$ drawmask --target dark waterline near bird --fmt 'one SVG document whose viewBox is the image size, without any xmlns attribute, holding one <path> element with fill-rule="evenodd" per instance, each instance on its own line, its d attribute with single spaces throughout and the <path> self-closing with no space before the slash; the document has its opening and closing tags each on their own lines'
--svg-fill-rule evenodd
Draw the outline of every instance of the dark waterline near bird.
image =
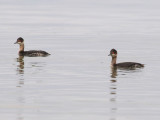
<svg viewBox="0 0 160 120">
<path fill-rule="evenodd" d="M 39 50 L 34 50 L 24 51 L 24 39 L 21 37 L 20 36 L 14 44 L 19 44 L 20 47 L 19 54 L 21 56 L 36 57 L 40 57 L 38 56 L 42 57 L 45 57 L 49 55 L 51 55 L 45 51 Z"/>
<path fill-rule="evenodd" d="M 111 56 L 112 57 L 111 66 L 119 68 L 129 69 L 142 68 L 144 67 L 144 64 L 139 63 L 135 62 L 128 62 L 116 63 L 117 59 L 117 50 L 113 49 L 111 49 L 109 56 Z"/>
</svg>

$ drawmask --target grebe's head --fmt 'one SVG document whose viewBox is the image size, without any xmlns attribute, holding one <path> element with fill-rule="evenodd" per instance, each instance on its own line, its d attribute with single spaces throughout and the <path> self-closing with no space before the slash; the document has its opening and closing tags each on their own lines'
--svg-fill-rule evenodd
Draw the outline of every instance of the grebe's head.
<svg viewBox="0 0 160 120">
<path fill-rule="evenodd" d="M 23 44 L 24 40 L 22 37 L 19 37 L 15 43 L 13 44 Z"/>
<path fill-rule="evenodd" d="M 113 49 L 111 49 L 109 56 L 116 57 L 117 57 L 117 50 Z"/>
</svg>

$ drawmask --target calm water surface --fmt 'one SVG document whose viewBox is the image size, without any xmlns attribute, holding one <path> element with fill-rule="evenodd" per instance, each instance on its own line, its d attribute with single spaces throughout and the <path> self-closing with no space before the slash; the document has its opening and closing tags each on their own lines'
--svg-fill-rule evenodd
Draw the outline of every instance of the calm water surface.
<svg viewBox="0 0 160 120">
<path fill-rule="evenodd" d="M 157 0 L 137 0 L 133 1 L 123 0 L 115 1 L 103 0 L 99 1 L 93 0 L 66 0 L 61 0 L 57 1 L 51 0 L 37 0 L 33 1 L 29 0 L 25 1 L 15 0 L 0 0 L 0 51 L 0 114 L 0 118 L 4 120 L 86 120 L 90 119 L 95 120 L 160 120 L 160 82 L 159 78 L 160 60 L 159 49 L 160 43 L 160 10 L 159 6 L 160 2 Z M 145 64 L 145 69 L 130 70 L 111 70 L 110 65 L 111 58 L 107 56 L 112 48 L 118 49 L 118 62 L 129 61 L 139 62 Z M 17 54 L 19 46 L 13 44 L 19 36 L 24 37 L 26 50 L 37 49 L 45 50 L 52 55 L 48 57 L 38 57 L 32 58 L 28 57 L 20 58 Z"/>
</svg>

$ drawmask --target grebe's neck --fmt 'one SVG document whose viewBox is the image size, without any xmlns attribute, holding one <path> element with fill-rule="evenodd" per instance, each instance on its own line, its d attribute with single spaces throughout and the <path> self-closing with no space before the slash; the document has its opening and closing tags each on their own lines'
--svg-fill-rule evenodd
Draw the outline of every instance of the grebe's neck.
<svg viewBox="0 0 160 120">
<path fill-rule="evenodd" d="M 24 50 L 24 43 L 22 43 L 20 44 L 20 48 L 19 52 L 25 51 Z"/>
<path fill-rule="evenodd" d="M 117 64 L 116 63 L 117 57 L 112 57 L 111 65 L 113 66 Z"/>
</svg>

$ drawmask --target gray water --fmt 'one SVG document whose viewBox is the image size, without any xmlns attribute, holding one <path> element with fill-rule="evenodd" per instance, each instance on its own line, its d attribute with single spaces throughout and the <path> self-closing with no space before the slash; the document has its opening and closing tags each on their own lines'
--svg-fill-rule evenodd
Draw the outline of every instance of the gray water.
<svg viewBox="0 0 160 120">
<path fill-rule="evenodd" d="M 160 81 L 159 77 L 160 61 L 160 33 L 160 2 L 157 0 L 136 0 L 132 1 L 128 0 L 99 0 L 56 0 L 0 0 L 0 79 L 0 119 L 7 120 L 90 120 L 88 119 L 97 120 L 160 120 Z M 113 71 L 110 67 L 111 58 L 108 55 L 111 48 L 118 49 L 118 62 L 133 61 L 145 64 L 145 69 L 129 70 L 121 70 Z M 18 37 L 23 37 L 25 41 L 25 50 L 40 49 L 49 52 L 52 56 L 44 57 L 29 57 L 19 58 L 18 53 L 19 46 L 14 44 Z"/>
</svg>

